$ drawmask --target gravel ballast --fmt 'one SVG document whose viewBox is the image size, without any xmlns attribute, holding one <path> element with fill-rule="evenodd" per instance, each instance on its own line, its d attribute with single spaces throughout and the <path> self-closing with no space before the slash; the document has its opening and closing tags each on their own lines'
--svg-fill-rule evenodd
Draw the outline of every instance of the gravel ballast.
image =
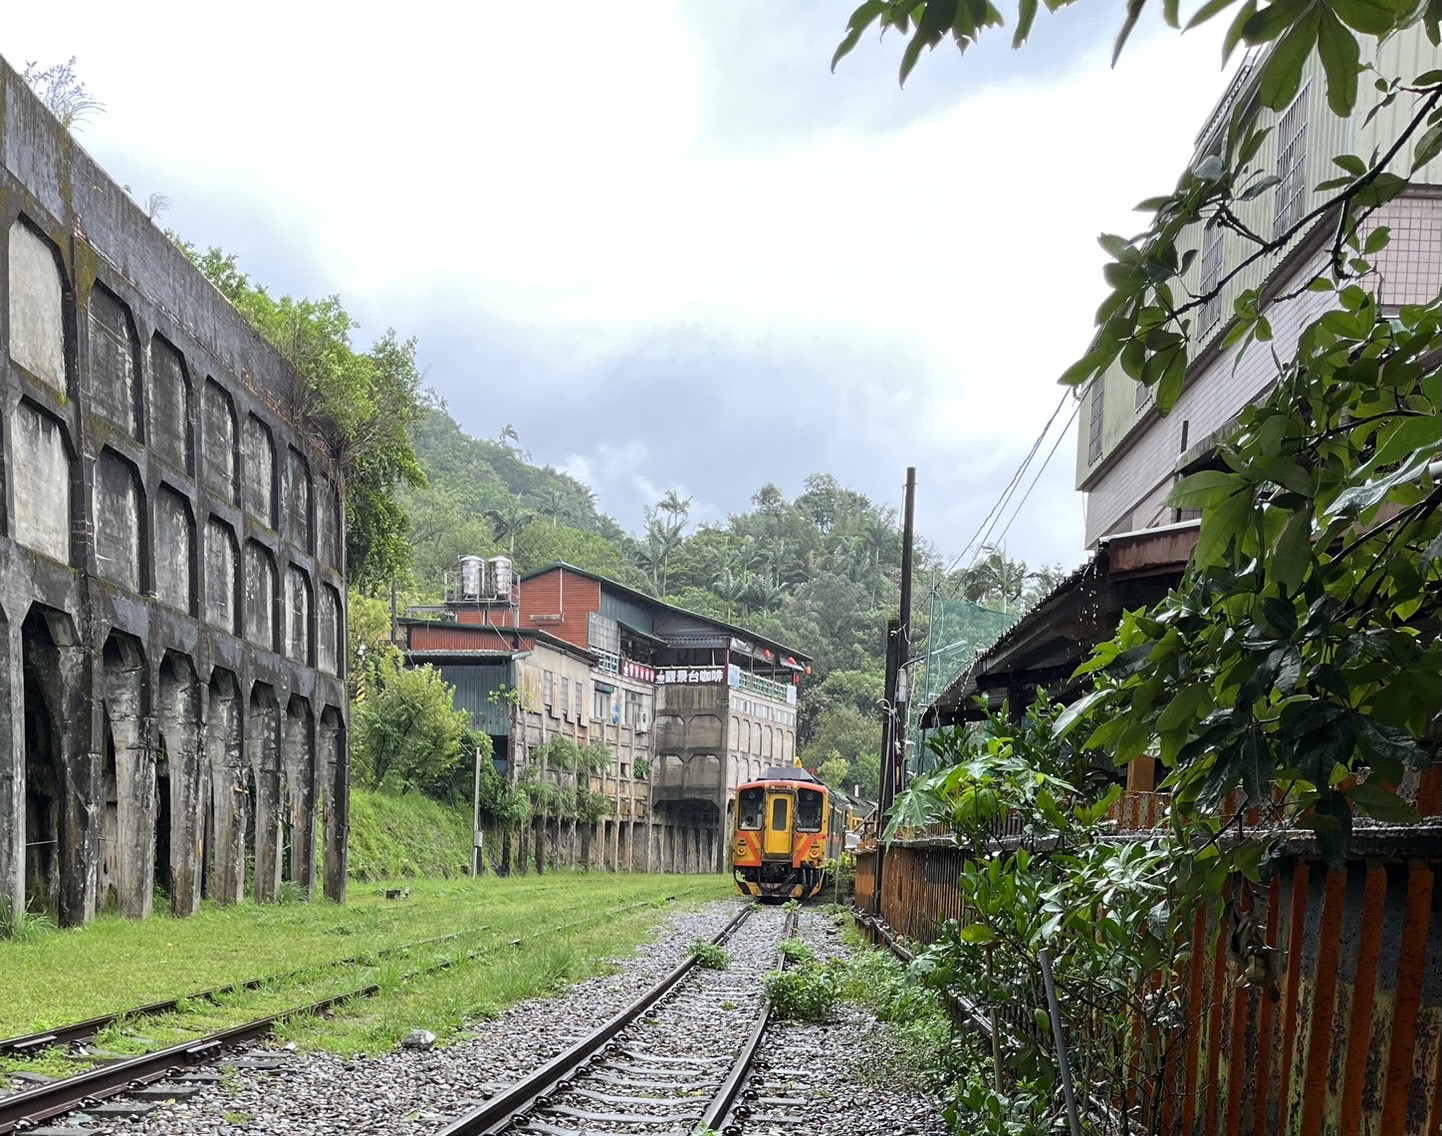
<svg viewBox="0 0 1442 1136">
<path fill-rule="evenodd" d="M 496 1019 L 477 1022 L 471 1034 L 433 1048 L 400 1048 L 376 1057 L 348 1059 L 324 1053 L 285 1053 L 262 1047 L 261 1068 L 249 1068 L 243 1052 L 218 1083 L 206 1084 L 188 1100 L 164 1104 L 142 1117 L 97 1119 L 91 1124 L 127 1136 L 248 1136 L 255 1133 L 324 1136 L 359 1133 L 429 1136 L 451 1119 L 541 1065 L 625 1007 L 679 963 L 696 939 L 708 939 L 737 913 L 736 901 L 717 901 L 695 910 L 675 912 L 661 922 L 655 942 L 641 945 L 633 955 L 615 960 L 616 972 L 578 982 L 561 995 L 518 1003 Z M 746 1125 L 746 1131 L 803 1136 L 882 1133 L 943 1134 L 946 1130 L 933 1104 L 919 1092 L 877 1085 L 864 1074 L 883 1067 L 886 1044 L 883 1028 L 866 1014 L 842 1006 L 840 1021 L 821 1026 L 773 1023 L 763 1048 L 786 1057 L 763 1074 L 763 1084 L 787 1086 L 788 1114 L 803 1123 L 792 1126 Z M 802 913 L 800 933 L 823 955 L 842 952 L 839 929 L 824 916 L 809 910 Z M 802 1068 L 821 1072 L 803 1085 L 793 1071 Z M 86 1123 L 74 1116 L 55 1122 L 70 1125 Z M 726 982 L 721 971 L 708 982 Z"/>
</svg>

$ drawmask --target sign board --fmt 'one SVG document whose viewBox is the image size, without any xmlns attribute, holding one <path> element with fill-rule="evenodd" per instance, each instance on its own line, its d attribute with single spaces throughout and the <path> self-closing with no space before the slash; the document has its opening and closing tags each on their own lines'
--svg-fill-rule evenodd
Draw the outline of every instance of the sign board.
<svg viewBox="0 0 1442 1136">
<path fill-rule="evenodd" d="M 655 679 L 656 685 L 710 684 L 723 682 L 726 678 L 726 670 L 719 666 L 709 667 L 669 667 L 656 669 Z"/>
<path fill-rule="evenodd" d="M 659 682 L 660 680 L 655 669 L 647 665 L 628 659 L 622 661 L 621 673 L 627 677 L 646 682 Z"/>
</svg>

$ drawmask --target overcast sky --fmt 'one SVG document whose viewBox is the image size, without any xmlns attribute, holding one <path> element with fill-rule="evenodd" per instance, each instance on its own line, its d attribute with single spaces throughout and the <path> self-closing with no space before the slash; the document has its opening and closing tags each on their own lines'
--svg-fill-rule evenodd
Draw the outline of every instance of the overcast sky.
<svg viewBox="0 0 1442 1136">
<path fill-rule="evenodd" d="M 1039 19 L 1032 44 L 1015 54 L 1003 32 L 961 58 L 950 46 L 924 56 L 904 91 L 895 82 L 901 39 L 865 39 L 832 76 L 828 61 L 854 2 L 827 0 L 552 1 L 544 5 L 250 0 L 220 16 L 193 0 L 9 5 L 0 28 L 0 50 L 14 66 L 69 58 L 108 110 L 83 126 L 79 139 L 139 199 L 160 191 L 174 202 L 161 221 L 201 246 L 220 245 L 274 292 L 338 294 L 362 323 L 362 346 L 389 326 L 417 338 L 427 377 L 468 432 L 493 439 L 510 422 L 535 460 L 570 471 L 596 488 L 602 508 L 635 531 L 643 509 L 669 487 L 694 497 L 693 520 L 721 520 L 769 480 L 791 495 L 816 471 L 899 507 L 905 466 L 918 466 L 918 528 L 948 558 L 959 555 L 1062 397 L 1054 378 L 1084 349 L 1101 291 L 1098 232 L 1139 230 L 1134 203 L 1171 187 L 1223 82 L 1217 36 L 1142 29 L 1112 71 L 1107 62 L 1121 7 L 1094 2 Z M 1083 501 L 1073 490 L 1075 441 L 1068 436 L 1005 536 L 1008 551 L 1035 563 L 1080 561 Z"/>
</svg>

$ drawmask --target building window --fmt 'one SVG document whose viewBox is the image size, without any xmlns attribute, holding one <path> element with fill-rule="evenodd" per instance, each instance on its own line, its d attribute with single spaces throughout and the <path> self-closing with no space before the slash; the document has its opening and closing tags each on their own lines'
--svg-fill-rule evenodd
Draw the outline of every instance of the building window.
<svg viewBox="0 0 1442 1136">
<path fill-rule="evenodd" d="M 542 701 L 547 711 L 553 714 L 554 700 L 554 673 L 546 670 L 543 674 L 542 693 Z"/>
<path fill-rule="evenodd" d="M 609 702 L 607 693 L 598 688 L 593 688 L 593 695 L 592 718 L 603 722 L 609 719 Z"/>
<path fill-rule="evenodd" d="M 642 699 L 638 692 L 626 691 L 625 696 L 624 720 L 627 725 L 633 728 L 639 723 Z"/>
<path fill-rule="evenodd" d="M 570 682 L 568 678 L 563 676 L 561 679 L 561 708 L 563 717 L 569 719 L 571 715 Z"/>
<path fill-rule="evenodd" d="M 1217 289 L 1222 276 L 1225 256 L 1225 229 L 1219 224 L 1210 224 L 1204 230 L 1202 241 L 1200 267 L 1199 294 L 1205 295 Z M 1199 332 L 1204 335 L 1212 330 L 1221 318 L 1221 297 L 1219 293 L 1205 301 L 1200 311 Z"/>
<path fill-rule="evenodd" d="M 1105 388 L 1104 376 L 1098 376 L 1092 380 L 1089 395 L 1089 423 L 1088 464 L 1093 464 L 1101 458 L 1102 450 Z"/>
<path fill-rule="evenodd" d="M 1306 196 L 1306 184 L 1305 180 L 1308 86 L 1304 87 L 1291 106 L 1284 114 L 1277 134 L 1278 154 L 1277 176 L 1280 180 L 1275 190 L 1273 240 L 1278 238 L 1302 219 Z"/>
<path fill-rule="evenodd" d="M 627 763 L 621 761 L 620 766 L 620 776 L 622 779 L 629 777 L 629 767 Z"/>
</svg>

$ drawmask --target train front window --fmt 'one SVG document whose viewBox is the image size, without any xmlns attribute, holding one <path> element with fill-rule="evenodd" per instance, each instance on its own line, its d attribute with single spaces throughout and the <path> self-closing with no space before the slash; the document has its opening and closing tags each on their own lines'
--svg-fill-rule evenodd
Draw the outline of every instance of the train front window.
<svg viewBox="0 0 1442 1136">
<path fill-rule="evenodd" d="M 745 789 L 739 794 L 738 817 L 738 827 L 742 830 L 754 831 L 762 829 L 764 813 L 764 790 L 759 788 Z"/>
<path fill-rule="evenodd" d="M 796 828 L 798 832 L 817 832 L 821 831 L 824 808 L 824 795 L 819 791 L 799 788 L 797 796 L 796 817 Z"/>
<path fill-rule="evenodd" d="M 788 825 L 788 810 L 789 802 L 786 796 L 775 796 L 772 800 L 771 822 L 770 827 L 773 832 L 782 832 L 786 830 Z"/>
</svg>

